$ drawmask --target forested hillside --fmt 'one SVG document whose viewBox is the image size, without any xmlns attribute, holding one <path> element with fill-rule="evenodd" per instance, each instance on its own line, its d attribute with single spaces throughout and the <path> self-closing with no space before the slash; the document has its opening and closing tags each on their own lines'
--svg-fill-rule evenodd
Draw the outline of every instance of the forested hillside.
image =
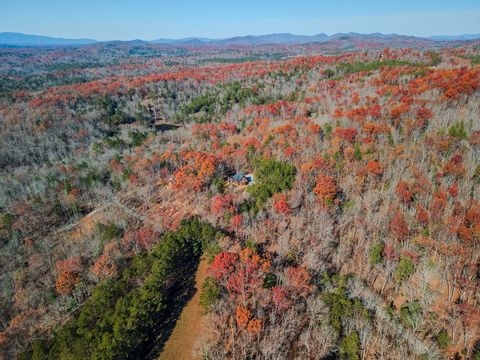
<svg viewBox="0 0 480 360">
<path fill-rule="evenodd" d="M 0 48 L 0 358 L 14 359 L 138 359 L 158 357 L 183 306 L 192 295 L 196 268 L 202 255 L 209 261 L 208 276 L 200 290 L 205 334 L 197 341 L 195 357 L 206 359 L 480 359 L 480 43 L 473 41 L 440 48 L 379 48 L 378 44 L 358 41 L 345 47 L 329 44 L 202 47 L 123 43 L 101 44 L 78 48 Z"/>
</svg>

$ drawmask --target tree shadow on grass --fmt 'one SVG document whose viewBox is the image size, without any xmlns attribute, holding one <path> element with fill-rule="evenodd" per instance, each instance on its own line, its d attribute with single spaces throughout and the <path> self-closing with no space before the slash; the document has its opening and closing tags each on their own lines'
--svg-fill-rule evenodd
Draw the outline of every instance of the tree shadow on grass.
<svg viewBox="0 0 480 360">
<path fill-rule="evenodd" d="M 169 297 L 169 305 L 165 315 L 160 318 L 155 330 L 151 335 L 146 343 L 142 346 L 140 351 L 133 355 L 131 359 L 140 359 L 151 360 L 158 359 L 166 343 L 170 337 L 183 310 L 186 305 L 193 297 L 197 290 L 195 287 L 195 274 L 199 264 L 198 258 L 195 262 L 190 263 L 186 266 L 182 276 L 178 276 L 175 280 L 175 284 L 171 288 L 172 291 Z"/>
</svg>

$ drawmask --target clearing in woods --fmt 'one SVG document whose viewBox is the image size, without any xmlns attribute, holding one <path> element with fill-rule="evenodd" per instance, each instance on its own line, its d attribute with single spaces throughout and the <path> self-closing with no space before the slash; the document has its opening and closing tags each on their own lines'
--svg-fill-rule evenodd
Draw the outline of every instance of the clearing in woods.
<svg viewBox="0 0 480 360">
<path fill-rule="evenodd" d="M 207 276 L 208 263 L 206 259 L 202 258 L 197 271 L 195 281 L 195 286 L 196 290 L 195 294 L 187 304 L 183 310 L 168 341 L 167 341 L 161 354 L 158 360 L 194 360 L 200 358 L 199 354 L 195 353 L 195 346 L 199 338 L 204 334 L 204 330 L 202 316 L 203 308 L 200 304 L 200 300 L 201 286 Z"/>
</svg>

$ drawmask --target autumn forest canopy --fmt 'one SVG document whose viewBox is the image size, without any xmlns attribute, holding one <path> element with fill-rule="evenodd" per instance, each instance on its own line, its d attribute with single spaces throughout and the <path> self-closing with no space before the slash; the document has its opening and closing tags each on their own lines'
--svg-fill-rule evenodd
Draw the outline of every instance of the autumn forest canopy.
<svg viewBox="0 0 480 360">
<path fill-rule="evenodd" d="M 210 45 L 119 42 L 72 46 L 0 48 L 0 359 L 159 359 L 173 337 L 192 359 L 480 359 L 480 40 L 437 42 L 400 37 L 393 39 L 348 36 L 306 44 Z M 198 307 L 192 331 L 176 332 L 185 308 Z M 199 285 L 195 280 L 203 266 L 207 267 Z"/>
</svg>

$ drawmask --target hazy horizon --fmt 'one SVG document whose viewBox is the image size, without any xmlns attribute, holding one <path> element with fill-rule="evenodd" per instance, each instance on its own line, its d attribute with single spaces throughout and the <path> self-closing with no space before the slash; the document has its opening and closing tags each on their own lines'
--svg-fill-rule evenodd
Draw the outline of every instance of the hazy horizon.
<svg viewBox="0 0 480 360">
<path fill-rule="evenodd" d="M 192 0 L 174 2 L 143 0 L 138 1 L 124 0 L 107 0 L 100 3 L 90 0 L 72 4 L 56 0 L 45 0 L 40 3 L 32 0 L 5 0 L 0 15 L 0 32 L 14 32 L 64 38 L 87 38 L 101 41 L 142 39 L 153 40 L 160 38 L 180 39 L 190 37 L 227 38 L 235 36 L 258 35 L 277 33 L 289 33 L 303 35 L 328 34 L 352 32 L 365 33 L 393 33 L 425 37 L 441 35 L 479 34 L 480 3 L 471 0 L 449 1 L 424 1 L 420 3 L 410 0 L 399 3 L 387 3 L 377 0 L 369 0 L 359 4 L 352 0 L 342 2 L 301 0 L 293 3 L 281 0 L 258 2 L 247 0 L 238 5 L 211 0 L 200 3 Z"/>
</svg>

